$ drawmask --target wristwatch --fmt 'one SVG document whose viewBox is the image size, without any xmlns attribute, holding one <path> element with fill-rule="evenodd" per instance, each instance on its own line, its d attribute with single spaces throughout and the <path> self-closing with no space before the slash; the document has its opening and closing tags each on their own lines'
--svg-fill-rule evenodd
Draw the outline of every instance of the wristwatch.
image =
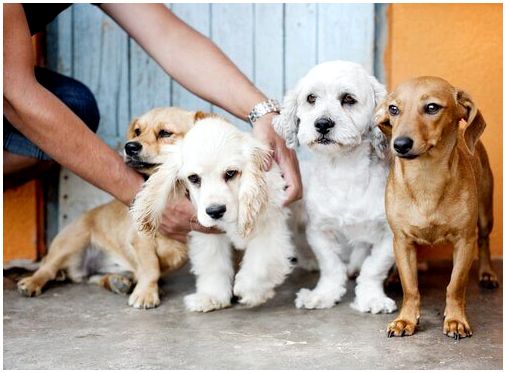
<svg viewBox="0 0 506 373">
<path fill-rule="evenodd" d="M 253 123 L 261 117 L 269 113 L 273 112 L 280 113 L 281 109 L 279 102 L 275 99 L 269 99 L 269 100 L 261 102 L 255 105 L 249 114 L 248 117 L 250 125 L 253 126 Z"/>
</svg>

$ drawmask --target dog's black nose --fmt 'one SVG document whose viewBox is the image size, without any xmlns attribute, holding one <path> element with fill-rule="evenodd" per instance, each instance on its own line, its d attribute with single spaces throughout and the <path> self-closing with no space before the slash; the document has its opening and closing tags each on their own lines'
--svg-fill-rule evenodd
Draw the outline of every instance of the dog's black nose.
<svg viewBox="0 0 506 373">
<path fill-rule="evenodd" d="M 226 206 L 224 205 L 212 205 L 207 208 L 206 207 L 206 212 L 211 218 L 215 219 L 219 219 L 223 216 L 226 211 Z"/>
<path fill-rule="evenodd" d="M 411 150 L 413 145 L 413 141 L 411 138 L 407 137 L 399 137 L 397 138 L 396 138 L 393 145 L 396 152 L 401 155 L 405 155 Z"/>
<path fill-rule="evenodd" d="M 327 134 L 329 131 L 329 129 L 335 126 L 335 122 L 328 118 L 320 118 L 315 122 L 315 126 L 317 130 L 317 132 L 321 133 L 323 135 Z"/>
<path fill-rule="evenodd" d="M 142 144 L 136 141 L 130 141 L 125 144 L 125 150 L 126 154 L 132 156 L 136 155 L 140 152 L 142 148 Z"/>
</svg>

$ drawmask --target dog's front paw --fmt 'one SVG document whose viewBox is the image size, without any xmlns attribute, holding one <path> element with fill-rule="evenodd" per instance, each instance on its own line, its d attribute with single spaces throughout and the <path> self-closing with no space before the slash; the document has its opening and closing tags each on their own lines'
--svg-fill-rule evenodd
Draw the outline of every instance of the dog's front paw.
<svg viewBox="0 0 506 373">
<path fill-rule="evenodd" d="M 264 288 L 257 286 L 254 284 L 248 284 L 246 281 L 236 280 L 233 291 L 234 295 L 239 298 L 239 303 L 249 307 L 257 306 L 264 303 L 270 299 L 274 296 L 275 292 L 273 288 Z"/>
<path fill-rule="evenodd" d="M 391 322 L 387 327 L 387 334 L 389 338 L 393 336 L 400 337 L 413 335 L 415 331 L 416 326 L 416 322 L 399 318 Z"/>
<path fill-rule="evenodd" d="M 160 303 L 158 288 L 158 286 L 148 286 L 142 287 L 137 285 L 132 293 L 129 298 L 128 303 L 131 306 L 138 309 L 149 309 L 157 307 Z"/>
<path fill-rule="evenodd" d="M 231 304 L 230 298 L 221 298 L 215 297 L 202 293 L 195 293 L 184 297 L 184 302 L 187 310 L 194 312 L 207 312 L 211 311 L 225 308 L 230 306 Z"/>
<path fill-rule="evenodd" d="M 346 289 L 344 288 L 339 289 L 336 293 L 322 292 L 315 290 L 311 290 L 302 288 L 297 294 L 295 302 L 296 307 L 300 309 L 302 308 L 311 309 L 321 309 L 330 308 L 334 306 L 338 302 L 339 302 L 346 291 Z"/>
<path fill-rule="evenodd" d="M 465 318 L 453 318 L 445 317 L 443 328 L 444 334 L 459 341 L 460 338 L 471 337 L 473 333 L 468 322 Z"/>
<path fill-rule="evenodd" d="M 239 303 L 244 305 L 248 307 L 253 307 L 258 306 L 266 302 L 273 297 L 275 293 L 274 289 L 260 290 L 253 287 L 244 287 L 239 283 L 234 286 L 234 295 L 239 298 Z"/>
<path fill-rule="evenodd" d="M 499 283 L 497 275 L 495 274 L 493 270 L 489 270 L 491 271 L 484 271 L 480 273 L 479 278 L 479 283 L 480 287 L 488 289 L 494 289 L 499 287 Z"/>
<path fill-rule="evenodd" d="M 386 296 L 372 296 L 370 297 L 356 297 L 354 301 L 350 306 L 354 309 L 361 312 L 369 312 L 373 314 L 384 313 L 391 313 L 397 310 L 396 302 L 390 298 Z"/>
<path fill-rule="evenodd" d="M 42 291 L 42 285 L 32 276 L 20 280 L 17 284 L 17 288 L 19 293 L 24 296 L 27 297 L 31 297 L 40 295 Z"/>
</svg>

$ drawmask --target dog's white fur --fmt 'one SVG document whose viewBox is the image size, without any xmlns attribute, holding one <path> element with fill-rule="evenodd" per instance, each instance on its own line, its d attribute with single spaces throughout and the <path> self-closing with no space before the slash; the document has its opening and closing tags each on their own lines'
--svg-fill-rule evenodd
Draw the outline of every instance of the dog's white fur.
<svg viewBox="0 0 506 373">
<path fill-rule="evenodd" d="M 298 308 L 330 308 L 345 295 L 347 277 L 359 273 L 352 307 L 363 312 L 393 312 L 396 308 L 395 302 L 386 296 L 382 285 L 394 261 L 391 232 L 385 216 L 384 195 L 388 164 L 385 158 L 386 140 L 379 130 L 373 124 L 374 107 L 386 94 L 385 88 L 360 65 L 345 61 L 333 61 L 320 64 L 311 69 L 285 97 L 281 115 L 273 121 L 276 131 L 286 139 L 289 147 L 296 147 L 299 143 L 307 146 L 312 154 L 309 161 L 301 163 L 307 224 L 306 231 L 307 239 L 317 258 L 321 274 L 316 288 L 312 290 L 302 289 L 298 292 L 295 303 Z M 322 141 L 314 122 L 321 118 L 334 120 L 335 125 Z M 357 100 L 355 104 L 342 104 L 345 93 Z M 317 98 L 314 104 L 307 103 L 307 97 L 311 94 Z"/>
<path fill-rule="evenodd" d="M 199 120 L 181 142 L 171 147 L 172 153 L 156 174 L 149 179 L 136 199 L 131 212 L 140 229 L 150 231 L 156 229 L 167 202 L 182 195 L 188 190 L 190 198 L 197 211 L 197 219 L 203 226 L 220 228 L 225 234 L 205 234 L 194 231 L 189 234 L 189 254 L 193 272 L 196 276 L 196 293 L 186 296 L 185 303 L 188 310 L 205 312 L 226 307 L 231 304 L 232 293 L 240 298 L 239 302 L 248 306 L 255 306 L 263 303 L 273 296 L 275 286 L 281 284 L 292 268 L 291 259 L 294 255 L 290 232 L 287 225 L 288 209 L 284 208 L 284 183 L 278 166 L 274 164 L 268 172 L 264 172 L 264 163 L 268 154 L 268 148 L 249 134 L 242 132 L 221 118 L 212 117 Z M 241 267 L 237 274 L 233 286 L 234 272 L 232 257 L 232 244 L 237 249 L 245 251 Z M 226 211 L 221 219 L 212 219 L 205 210 L 212 205 L 226 205 Z M 237 171 L 236 176 L 226 181 L 225 173 L 232 170 Z M 192 174 L 200 177 L 200 185 L 192 183 L 189 178 Z"/>
</svg>

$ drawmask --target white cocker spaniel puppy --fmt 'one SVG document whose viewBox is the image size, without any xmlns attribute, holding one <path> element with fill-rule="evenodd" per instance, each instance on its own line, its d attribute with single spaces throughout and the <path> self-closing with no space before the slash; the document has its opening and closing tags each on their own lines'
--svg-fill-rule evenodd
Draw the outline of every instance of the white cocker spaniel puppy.
<svg viewBox="0 0 506 373">
<path fill-rule="evenodd" d="M 250 306 L 260 305 L 273 297 L 275 287 L 280 284 L 291 271 L 294 252 L 290 231 L 287 224 L 288 210 L 282 205 L 285 197 L 283 180 L 278 166 L 274 163 L 270 171 L 263 171 L 269 149 L 250 134 L 241 131 L 221 118 L 214 116 L 199 120 L 182 141 L 172 147 L 167 160 L 160 166 L 159 171 L 149 178 L 136 198 L 130 212 L 141 230 L 151 232 L 157 229 L 161 215 L 167 203 L 174 199 L 183 197 L 187 193 L 197 212 L 197 221 L 204 226 L 219 228 L 224 234 L 206 234 L 194 231 L 189 234 L 188 245 L 192 271 L 196 276 L 196 293 L 184 297 L 187 310 L 205 312 L 230 306 L 232 295 L 238 296 L 240 303 Z M 245 250 L 240 269 L 235 277 L 232 256 L 232 245 L 238 250 Z"/>
<path fill-rule="evenodd" d="M 359 64 L 345 61 L 333 61 L 320 64 L 311 69 L 285 97 L 281 115 L 274 120 L 275 130 L 285 138 L 288 146 L 294 148 L 301 144 L 307 147 L 311 154 L 310 160 L 301 163 L 303 181 L 305 212 L 307 219 L 306 233 L 307 239 L 318 261 L 321 276 L 314 290 L 302 289 L 298 292 L 295 303 L 298 308 L 329 308 L 341 300 L 346 291 L 347 278 L 359 273 L 352 307 L 360 311 L 375 313 L 396 311 L 396 303 L 386 295 L 383 288 L 383 282 L 394 262 L 391 232 L 386 219 L 384 201 L 385 186 L 388 172 L 388 162 L 385 158 L 386 140 L 379 130 L 373 124 L 374 108 L 386 93 L 385 88 Z"/>
</svg>

